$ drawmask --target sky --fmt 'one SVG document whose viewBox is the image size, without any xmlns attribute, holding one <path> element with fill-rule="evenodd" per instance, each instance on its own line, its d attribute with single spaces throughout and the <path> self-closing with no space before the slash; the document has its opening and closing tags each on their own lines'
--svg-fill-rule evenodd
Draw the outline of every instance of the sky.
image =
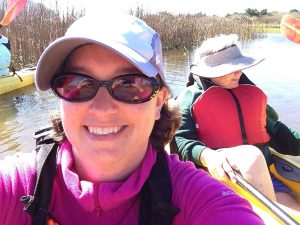
<svg viewBox="0 0 300 225">
<path fill-rule="evenodd" d="M 55 5 L 55 2 L 57 1 L 61 8 L 73 7 L 80 9 L 85 7 L 88 13 L 90 11 L 101 13 L 118 12 L 125 12 L 129 9 L 136 9 L 139 5 L 145 10 L 150 12 L 167 11 L 173 13 L 190 13 L 192 14 L 201 12 L 207 15 L 213 15 L 224 16 L 229 13 L 231 14 L 235 12 L 245 12 L 245 9 L 250 8 L 254 8 L 259 10 L 266 9 L 270 12 L 275 11 L 288 12 L 292 9 L 296 9 L 300 11 L 300 0 L 104 0 L 35 0 L 35 2 L 43 2 L 47 5 Z"/>
</svg>

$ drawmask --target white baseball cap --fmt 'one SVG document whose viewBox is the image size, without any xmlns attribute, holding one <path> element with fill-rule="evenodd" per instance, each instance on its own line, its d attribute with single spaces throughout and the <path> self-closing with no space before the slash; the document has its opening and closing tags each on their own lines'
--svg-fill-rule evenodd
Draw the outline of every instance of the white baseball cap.
<svg viewBox="0 0 300 225">
<path fill-rule="evenodd" d="M 158 33 L 144 22 L 136 17 L 127 15 L 118 16 L 114 16 L 110 18 L 105 17 L 101 17 L 95 14 L 91 14 L 83 17 L 74 22 L 69 28 L 64 36 L 56 40 L 49 45 L 42 54 L 38 62 L 35 80 L 35 83 L 38 89 L 44 91 L 49 89 L 51 85 L 50 82 L 53 76 L 54 75 L 62 70 L 62 67 L 68 55 L 77 47 L 85 44 L 92 43 L 103 46 L 112 50 L 130 62 L 147 76 L 152 77 L 158 75 L 165 81 L 163 69 L 162 50 L 161 41 Z"/>
</svg>

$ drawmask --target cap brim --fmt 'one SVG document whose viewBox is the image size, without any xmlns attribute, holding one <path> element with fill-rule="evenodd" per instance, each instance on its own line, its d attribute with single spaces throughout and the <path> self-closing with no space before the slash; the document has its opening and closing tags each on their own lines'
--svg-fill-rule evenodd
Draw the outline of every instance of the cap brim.
<svg viewBox="0 0 300 225">
<path fill-rule="evenodd" d="M 51 43 L 46 49 L 41 56 L 38 62 L 37 67 L 35 81 L 36 86 L 38 90 L 44 91 L 50 89 L 50 82 L 54 74 L 60 71 L 63 64 L 66 58 L 75 48 L 85 44 L 97 44 L 104 47 L 108 48 L 112 50 L 130 62 L 142 72 L 149 77 L 153 77 L 159 73 L 158 69 L 154 66 L 146 59 L 136 52 L 130 48 L 120 43 L 107 40 L 96 41 L 92 39 L 79 37 L 62 37 Z"/>
<path fill-rule="evenodd" d="M 190 72 L 197 75 L 202 77 L 211 78 L 220 77 L 231 73 L 237 71 L 243 70 L 251 67 L 258 64 L 264 60 L 263 58 L 261 59 L 256 59 L 251 57 L 243 56 L 229 63 L 223 64 L 213 67 L 202 65 L 192 66 Z"/>
</svg>

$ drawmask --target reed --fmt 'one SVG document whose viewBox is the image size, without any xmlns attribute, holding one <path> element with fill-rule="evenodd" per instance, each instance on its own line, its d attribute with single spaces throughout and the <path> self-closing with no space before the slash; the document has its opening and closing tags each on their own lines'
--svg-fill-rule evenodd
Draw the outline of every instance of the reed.
<svg viewBox="0 0 300 225">
<path fill-rule="evenodd" d="M 1 34 L 10 39 L 12 58 L 12 66 L 18 69 L 35 66 L 39 57 L 45 48 L 51 42 L 64 34 L 67 28 L 75 19 L 84 14 L 84 10 L 79 12 L 74 9 L 69 9 L 63 16 L 58 9 L 54 10 L 48 9 L 42 4 L 28 1 L 28 2 L 25 8 L 9 26 L 1 28 Z M 5 7 L 1 6 L 0 13 L 1 18 L 3 18 Z"/>
<path fill-rule="evenodd" d="M 208 38 L 221 34 L 227 34 L 234 33 L 238 34 L 241 40 L 245 41 L 256 38 L 263 30 L 261 29 L 257 29 L 254 22 L 249 18 L 245 16 L 227 17 L 223 17 L 195 15 L 175 15 L 165 12 L 161 12 L 156 14 L 144 13 L 135 13 L 156 30 L 161 36 L 164 47 L 168 49 L 181 49 L 183 48 L 189 50 L 201 44 L 202 41 Z"/>
<path fill-rule="evenodd" d="M 174 15 L 167 12 L 152 13 L 146 12 L 141 7 L 129 12 L 144 20 L 158 32 L 161 36 L 164 48 L 169 49 L 184 49 L 188 51 L 197 46 L 205 39 L 221 34 L 225 34 L 234 33 L 238 34 L 241 40 L 248 40 L 257 37 L 258 33 L 262 32 L 262 29 L 255 27 L 255 23 L 251 18 L 244 16 L 218 17 L 214 16 L 192 15 L 186 14 Z M 40 55 L 45 48 L 50 42 L 64 34 L 68 26 L 77 18 L 85 14 L 84 10 L 79 11 L 71 8 L 62 13 L 59 9 L 48 9 L 42 4 L 29 1 L 25 8 L 15 20 L 9 26 L 1 28 L 1 33 L 10 39 L 11 43 L 12 60 L 12 64 L 17 70 L 26 67 L 35 66 Z M 6 6 L 3 2 L 0 8 L 0 17 L 3 18 L 4 12 Z"/>
</svg>

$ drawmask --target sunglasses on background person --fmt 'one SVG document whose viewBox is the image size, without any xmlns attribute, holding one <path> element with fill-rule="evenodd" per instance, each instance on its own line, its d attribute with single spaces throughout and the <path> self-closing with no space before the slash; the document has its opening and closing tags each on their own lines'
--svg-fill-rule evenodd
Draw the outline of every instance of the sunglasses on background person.
<svg viewBox="0 0 300 225">
<path fill-rule="evenodd" d="M 87 101 L 93 98 L 97 93 L 100 87 L 105 87 L 113 98 L 119 101 L 124 102 L 130 104 L 134 104 L 146 102 L 150 100 L 156 96 L 160 89 L 160 85 L 158 80 L 153 77 L 148 77 L 143 74 L 130 74 L 122 75 L 107 81 L 99 81 L 87 75 L 81 73 L 71 72 L 65 72 L 54 75 L 51 81 L 51 89 L 58 97 L 63 99 L 69 102 L 82 102 Z"/>
</svg>

